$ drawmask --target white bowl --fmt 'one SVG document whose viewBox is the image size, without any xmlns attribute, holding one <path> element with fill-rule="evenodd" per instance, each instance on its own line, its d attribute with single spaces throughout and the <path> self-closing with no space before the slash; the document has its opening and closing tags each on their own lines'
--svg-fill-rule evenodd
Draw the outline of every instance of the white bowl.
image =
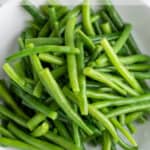
<svg viewBox="0 0 150 150">
<path fill-rule="evenodd" d="M 1 67 L 4 62 L 4 60 L 6 56 L 16 50 L 16 46 L 17 38 L 26 25 L 26 21 L 28 20 L 30 16 L 26 14 L 23 10 L 19 5 L 20 4 L 20 0 L 16 0 L 10 1 L 12 0 L 8 1 L 5 1 L 5 5 L 4 3 L 0 8 L 0 65 Z M 145 53 L 150 54 L 150 23 L 150 8 L 148 4 L 143 3 L 139 0 L 129 0 L 125 1 L 121 0 L 115 0 L 116 5 L 117 3 L 121 4 L 122 5 L 117 5 L 117 8 L 121 15 L 124 19 L 126 22 L 130 22 L 133 26 L 134 30 L 133 32 L 135 36 L 137 42 L 142 52 Z M 138 125 L 138 129 L 136 134 L 135 137 L 139 146 L 139 150 L 149 150 L 150 148 L 150 141 L 149 143 L 150 135 L 150 122 L 147 122 L 143 125 Z M 43 3 L 44 0 L 30 0 L 38 4 Z M 89 147 L 86 149 L 91 150 L 97 150 L 100 148 L 93 148 Z M 70 4 L 74 1 L 62 0 L 60 1 L 66 2 Z M 0 150 L 12 150 L 12 148 L 0 148 Z M 0 71 L 0 77 L 4 75 L 1 68 Z M 144 2 L 148 2 L 149 4 L 148 0 L 144 0 Z"/>
</svg>

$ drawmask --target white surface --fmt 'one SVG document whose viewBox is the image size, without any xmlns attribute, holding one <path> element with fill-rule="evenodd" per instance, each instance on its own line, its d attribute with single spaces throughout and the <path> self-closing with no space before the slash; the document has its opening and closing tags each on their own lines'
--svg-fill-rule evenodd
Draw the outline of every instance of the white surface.
<svg viewBox="0 0 150 150">
<path fill-rule="evenodd" d="M 11 0 L 6 2 L 1 8 L 0 6 L 0 66 L 2 65 L 6 56 L 11 53 L 15 50 L 16 43 L 17 41 L 16 40 L 18 36 L 24 28 L 26 24 L 25 25 L 26 20 L 30 17 L 19 7 L 19 4 L 20 0 Z M 133 23 L 134 33 L 137 41 L 139 45 L 139 46 L 144 53 L 149 53 L 150 55 L 150 32 L 149 28 L 150 22 L 150 9 L 148 6 L 144 5 L 134 5 L 129 6 L 125 5 L 127 6 L 117 6 L 118 9 L 120 13 L 127 22 Z M 139 150 L 149 150 L 150 148 L 150 141 L 149 143 L 150 135 L 150 122 L 147 122 L 147 123 L 138 127 L 138 131 L 135 137 L 136 137 L 137 142 L 139 145 Z M 97 150 L 100 148 L 93 148 L 89 147 L 88 150 Z M 42 0 L 31 0 L 35 2 L 33 3 L 44 1 Z M 1 148 L 0 149 L 1 150 L 12 150 L 12 148 L 7 149 Z M 2 72 L 0 68 L 0 77 L 2 74 Z M 138 3 L 138 0 L 135 1 L 139 4 L 141 3 Z M 148 1 L 150 0 L 146 0 L 146 2 Z M 122 1 L 124 0 L 119 0 Z"/>
</svg>

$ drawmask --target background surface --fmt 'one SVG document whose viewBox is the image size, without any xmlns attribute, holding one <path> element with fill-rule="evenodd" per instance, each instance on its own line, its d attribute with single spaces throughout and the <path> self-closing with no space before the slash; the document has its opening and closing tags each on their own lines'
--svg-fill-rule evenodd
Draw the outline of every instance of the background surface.
<svg viewBox="0 0 150 150">
<path fill-rule="evenodd" d="M 6 56 L 16 50 L 16 46 L 17 38 L 26 25 L 26 21 L 29 20 L 30 16 L 20 7 L 20 0 L 6 0 L 4 4 L 0 6 L 0 65 L 1 67 L 3 63 Z M 125 20 L 127 22 L 131 23 L 133 26 L 134 30 L 134 34 L 136 38 L 136 40 L 139 46 L 144 53 L 149 53 L 150 55 L 150 32 L 149 28 L 150 22 L 150 8 L 148 5 L 144 5 L 140 0 L 133 1 L 129 0 L 125 1 L 123 0 L 119 0 L 119 4 L 125 4 L 123 3 L 129 4 L 130 1 L 130 5 L 117 5 L 117 8 L 121 15 Z M 135 137 L 139 146 L 139 150 L 149 150 L 150 148 L 150 141 L 149 143 L 150 135 L 150 121 L 142 125 L 137 125 L 138 127 L 138 131 Z M 37 4 L 43 3 L 45 1 L 43 0 L 30 0 Z M 60 1 L 65 3 L 66 4 L 70 3 L 72 1 L 70 0 L 60 0 Z M 92 148 L 88 146 L 87 150 L 97 150 L 100 148 Z M 0 146 L 0 150 L 12 150 L 12 148 L 1 148 Z M 0 70 L 0 78 L 4 75 L 1 69 Z M 147 3 L 150 3 L 150 1 L 148 0 L 143 0 Z M 0 5 L 5 1 L 0 0 Z M 118 4 L 118 0 L 115 0 L 115 4 Z"/>
</svg>

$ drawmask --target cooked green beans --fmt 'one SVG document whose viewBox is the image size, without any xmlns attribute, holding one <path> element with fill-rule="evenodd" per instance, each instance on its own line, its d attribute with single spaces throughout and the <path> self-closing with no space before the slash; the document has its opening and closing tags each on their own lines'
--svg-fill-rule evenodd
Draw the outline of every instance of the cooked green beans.
<svg viewBox="0 0 150 150">
<path fill-rule="evenodd" d="M 0 128 L 0 144 L 3 146 L 8 146 L 24 150 L 66 150 L 86 150 L 85 143 L 90 143 L 96 145 L 100 144 L 103 150 L 117 150 L 118 145 L 125 150 L 138 150 L 138 145 L 131 134 L 136 133 L 136 126 L 133 124 L 137 121 L 141 123 L 148 121 L 147 117 L 150 111 L 150 98 L 149 87 L 145 82 L 150 79 L 150 56 L 139 53 L 139 49 L 131 34 L 133 26 L 129 23 L 125 24 L 110 0 L 101 0 L 104 5 L 99 9 L 91 7 L 90 0 L 83 0 L 84 3 L 69 7 L 66 5 L 61 5 L 55 0 L 48 0 L 48 2 L 40 6 L 34 5 L 27 0 L 23 0 L 23 6 L 32 17 L 28 24 L 18 38 L 18 51 L 6 57 L 3 67 L 4 72 L 7 74 L 8 78 L 0 79 L 0 98 L 3 102 L 0 106 L 0 121 L 2 122 Z M 126 141 L 131 144 L 129 146 Z"/>
</svg>

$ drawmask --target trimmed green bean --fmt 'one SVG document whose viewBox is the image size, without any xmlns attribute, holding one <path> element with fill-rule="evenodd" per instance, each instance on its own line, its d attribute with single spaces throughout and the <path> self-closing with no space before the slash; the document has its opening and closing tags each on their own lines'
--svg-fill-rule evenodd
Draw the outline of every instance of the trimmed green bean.
<svg viewBox="0 0 150 150">
<path fill-rule="evenodd" d="M 9 62 L 15 60 L 19 58 L 23 58 L 23 57 L 39 53 L 51 52 L 64 53 L 77 54 L 79 53 L 79 49 L 75 48 L 72 48 L 68 46 L 60 46 L 52 45 L 48 45 L 46 46 L 41 46 L 30 48 L 25 49 L 21 51 L 17 52 L 14 54 L 6 58 L 6 61 Z"/>
<path fill-rule="evenodd" d="M 137 81 L 123 65 L 120 61 L 117 56 L 114 52 L 114 50 L 108 42 L 107 39 L 103 39 L 101 42 L 102 46 L 103 47 L 111 62 L 116 68 L 118 71 L 124 78 L 137 92 L 142 93 L 143 93 L 143 90 Z"/>
<path fill-rule="evenodd" d="M 84 59 L 84 55 L 83 42 L 82 44 L 79 40 L 77 43 L 77 47 L 80 49 L 80 53 L 81 54 L 77 55 L 77 60 L 78 74 L 79 86 L 80 90 L 79 94 L 80 100 L 79 98 L 80 110 L 82 115 L 88 115 L 88 102 L 86 94 L 86 78 L 84 74 L 83 75 L 84 66 L 85 68 Z"/>
<path fill-rule="evenodd" d="M 73 92 L 77 93 L 78 92 L 80 91 L 79 82 L 78 76 L 77 63 L 76 56 L 72 54 L 68 54 L 67 57 L 67 66 L 69 78 L 70 84 L 72 88 Z M 65 41 L 66 45 L 70 46 L 71 47 L 75 47 L 74 40 L 74 30 L 76 22 L 76 17 L 74 17 L 68 21 L 65 29 Z"/>
<path fill-rule="evenodd" d="M 5 116 L 9 118 L 20 125 L 24 127 L 26 127 L 26 120 L 25 120 L 11 111 L 7 108 L 1 104 L 0 107 L 0 113 Z"/>
<path fill-rule="evenodd" d="M 44 135 L 48 132 L 49 128 L 50 127 L 48 122 L 46 121 L 44 122 L 35 129 L 32 131 L 31 135 L 34 137 L 40 137 Z"/>
<path fill-rule="evenodd" d="M 111 150 L 112 145 L 111 138 L 108 132 L 106 131 L 105 130 L 103 137 L 103 139 L 102 150 Z"/>
<path fill-rule="evenodd" d="M 13 134 L 10 132 L 8 131 L 10 130 L 8 130 L 1 125 L 0 126 L 0 134 L 6 137 L 13 139 L 15 138 Z"/>
<path fill-rule="evenodd" d="M 40 98 L 42 95 L 43 90 L 43 86 L 42 86 L 41 82 L 37 82 L 37 83 L 33 91 L 33 96 L 38 97 L 36 98 Z"/>
<path fill-rule="evenodd" d="M 100 109 L 104 107 L 115 106 L 121 106 L 123 105 L 136 104 L 134 105 L 139 104 L 143 102 L 149 102 L 150 96 L 150 94 L 145 94 L 145 95 L 133 97 L 127 99 L 127 98 L 116 99 L 116 101 L 104 100 L 106 101 L 100 102 L 102 101 L 98 102 L 97 102 L 93 104 L 92 105 L 98 109 Z"/>
<path fill-rule="evenodd" d="M 131 144 L 133 144 L 134 147 L 137 147 L 137 143 L 136 142 L 128 131 L 119 123 L 116 119 L 112 118 L 111 121 L 117 129 L 119 129 L 122 134 L 129 140 Z"/>
<path fill-rule="evenodd" d="M 134 72 L 139 71 L 149 71 L 150 69 L 150 64 L 132 64 L 134 65 L 130 65 L 126 66 L 127 69 L 132 71 L 136 71 Z"/>
<path fill-rule="evenodd" d="M 39 38 L 34 38 L 26 39 L 25 42 L 27 44 L 32 43 L 36 46 L 47 45 L 59 45 L 63 44 L 63 39 L 62 38 L 52 37 L 37 37 Z M 23 50 L 23 47 L 22 48 Z"/>
<path fill-rule="evenodd" d="M 45 21 L 45 16 L 42 14 L 41 13 L 38 9 L 39 8 L 37 8 L 31 3 L 27 0 L 23 0 L 22 5 L 23 8 L 30 13 L 33 18 L 40 24 L 43 24 Z"/>
<path fill-rule="evenodd" d="M 90 11 L 90 7 L 89 0 L 84 0 L 82 7 L 82 18 L 84 30 L 85 30 L 86 34 L 91 36 L 95 36 L 95 32 L 92 25 L 91 20 Z"/>
<path fill-rule="evenodd" d="M 91 135 L 92 133 L 92 132 L 87 126 L 75 112 L 73 111 L 68 103 L 66 98 L 62 92 L 58 84 L 57 83 L 49 70 L 50 69 L 44 69 L 44 70 L 40 72 L 40 79 L 46 89 L 50 95 L 52 95 L 55 100 L 59 106 L 66 114 L 70 119 L 84 130 L 87 134 Z"/>
<path fill-rule="evenodd" d="M 143 102 L 141 103 L 140 103 L 132 105 L 123 106 L 115 109 L 116 110 L 111 110 L 113 111 L 109 112 L 109 114 L 107 114 L 108 119 L 109 118 L 114 117 L 119 115 L 133 112 L 138 111 L 147 110 L 145 109 L 150 109 L 150 102 Z"/>
<path fill-rule="evenodd" d="M 110 26 L 109 22 L 108 22 L 101 24 L 101 27 L 102 29 L 105 34 L 111 34 L 112 32 L 111 26 Z"/>
<path fill-rule="evenodd" d="M 84 74 L 89 77 L 95 80 L 103 83 L 114 89 L 121 94 L 126 95 L 126 92 L 120 88 L 120 87 L 115 84 L 109 79 L 104 76 L 102 76 L 104 75 L 100 73 L 93 69 L 89 67 L 88 67 L 84 69 Z"/>
<path fill-rule="evenodd" d="M 49 131 L 49 132 L 45 134 L 45 137 L 51 141 L 61 146 L 67 150 L 80 150 L 80 148 L 78 147 L 69 140 L 67 138 L 67 140 L 64 138 L 55 134 L 54 133 Z"/>
<path fill-rule="evenodd" d="M 66 127 L 65 126 L 61 121 L 57 120 L 56 121 L 55 119 L 54 124 L 56 127 L 58 131 L 61 136 L 65 137 L 65 138 L 70 140 L 71 138 L 68 132 Z"/>
<path fill-rule="evenodd" d="M 18 115 L 24 118 L 24 119 L 28 119 L 28 117 L 20 108 L 12 97 L 8 91 L 8 90 L 4 83 L 2 83 L 4 82 L 0 80 L 0 98 L 2 98 L 2 100 L 14 110 L 17 114 Z"/>
<path fill-rule="evenodd" d="M 65 66 L 61 66 L 63 67 L 59 67 L 53 70 L 52 69 L 52 74 L 56 80 L 62 76 L 67 72 L 67 67 Z"/>
<path fill-rule="evenodd" d="M 103 124 L 104 126 L 110 133 L 113 137 L 116 142 L 119 140 L 118 137 L 118 136 L 114 127 L 111 123 L 105 116 L 105 115 L 101 113 L 101 112 L 97 110 L 91 105 L 89 105 L 88 110 L 89 110 L 89 114 L 94 118 Z"/>
<path fill-rule="evenodd" d="M 52 110 L 44 104 L 42 103 L 37 99 L 32 96 L 31 96 L 27 94 L 23 91 L 19 90 L 16 88 L 14 88 L 14 92 L 16 89 L 16 93 L 17 93 L 19 97 L 21 97 L 24 102 L 33 109 L 34 109 L 44 114 L 48 117 L 52 119 L 53 120 L 55 120 L 56 119 L 58 115 L 57 112 Z"/>
<path fill-rule="evenodd" d="M 126 119 L 125 120 L 126 124 L 128 124 L 134 121 L 135 121 L 142 116 L 143 113 L 141 112 L 136 112 L 126 115 Z"/>
<path fill-rule="evenodd" d="M 79 127 L 75 124 L 71 125 L 73 126 L 73 136 L 74 142 L 77 147 L 81 147 L 81 141 Z M 78 113 L 78 109 L 76 104 L 74 104 L 74 109 L 76 113 Z"/>
<path fill-rule="evenodd" d="M 11 123 L 8 124 L 8 129 L 15 135 L 20 139 L 26 142 L 27 143 L 32 145 L 40 149 L 44 149 L 43 148 L 46 150 L 63 150 L 63 149 L 53 144 L 43 141 L 39 139 L 34 138 L 26 133 L 19 129 L 18 128 L 18 127 Z"/>
<path fill-rule="evenodd" d="M 86 93 L 88 98 L 96 99 L 100 100 L 102 99 L 106 100 L 104 99 L 111 100 L 115 100 L 120 98 L 122 97 L 112 94 L 105 93 L 100 90 L 97 90 L 87 89 L 87 93 Z"/>
<path fill-rule="evenodd" d="M 29 144 L 27 144 L 21 141 L 9 138 L 1 137 L 0 138 L 0 143 L 1 145 L 15 148 L 23 150 L 30 150 L 28 149 L 33 150 L 41 150 Z"/>
<path fill-rule="evenodd" d="M 42 113 L 37 113 L 37 114 L 33 116 L 29 121 L 28 119 L 27 126 L 31 131 L 37 127 L 42 121 L 46 120 L 46 116 Z"/>
<path fill-rule="evenodd" d="M 133 72 L 133 74 L 135 77 L 135 78 L 143 80 L 146 79 L 150 79 L 150 72 L 143 72 L 145 73 L 141 72 Z"/>
<path fill-rule="evenodd" d="M 96 48 L 95 45 L 91 39 L 83 32 L 79 29 L 78 31 L 77 29 L 78 36 L 79 34 L 79 38 L 81 38 L 85 44 L 86 45 L 87 45 L 90 51 L 93 52 L 94 52 L 95 48 Z"/>
<path fill-rule="evenodd" d="M 64 64 L 64 59 L 60 58 L 61 57 L 56 56 L 46 53 L 41 53 L 40 55 L 39 53 L 39 58 L 40 60 L 51 64 L 62 65 Z"/>
<path fill-rule="evenodd" d="M 3 66 L 4 71 L 5 71 L 10 78 L 17 83 L 20 87 L 24 87 L 25 86 L 25 82 L 23 78 L 20 77 L 8 63 L 5 63 Z"/>
</svg>

